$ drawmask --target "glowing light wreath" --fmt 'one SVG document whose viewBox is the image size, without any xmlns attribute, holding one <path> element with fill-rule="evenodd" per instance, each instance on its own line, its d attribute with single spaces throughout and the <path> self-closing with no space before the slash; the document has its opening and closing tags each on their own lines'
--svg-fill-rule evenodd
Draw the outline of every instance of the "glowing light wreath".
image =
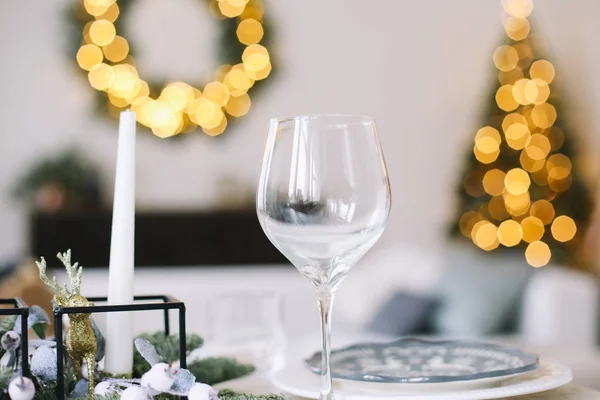
<svg viewBox="0 0 600 400">
<path fill-rule="evenodd" d="M 117 35 L 123 30 L 122 22 L 132 0 L 77 0 L 72 14 L 83 37 L 82 42 L 78 41 L 75 57 L 80 68 L 87 72 L 89 84 L 99 92 L 101 108 L 115 118 L 126 108 L 130 108 L 137 113 L 137 119 L 139 123 L 150 128 L 155 135 L 163 138 L 194 131 L 199 125 L 205 134 L 215 136 L 224 132 L 230 120 L 241 117 L 248 113 L 251 103 L 249 93 L 271 74 L 272 67 L 269 53 L 265 45 L 267 41 L 262 0 L 211 0 L 207 2 L 210 11 L 219 21 L 222 30 L 220 48 L 220 55 L 223 63 L 217 70 L 213 80 L 199 89 L 200 85 L 193 85 L 183 82 L 148 82 L 138 75 L 133 55 L 134 51 L 125 37 Z"/>
</svg>

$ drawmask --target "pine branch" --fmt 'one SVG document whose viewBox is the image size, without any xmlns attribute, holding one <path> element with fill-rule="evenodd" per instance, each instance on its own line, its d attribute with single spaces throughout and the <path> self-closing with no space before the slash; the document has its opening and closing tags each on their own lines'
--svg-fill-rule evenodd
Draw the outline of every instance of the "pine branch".
<svg viewBox="0 0 600 400">
<path fill-rule="evenodd" d="M 255 366 L 248 364 L 242 364 L 231 358 L 209 358 L 201 360 L 195 361 L 188 365 L 188 370 L 196 377 L 196 381 L 204 383 L 212 386 L 219 383 L 245 376 L 251 373 L 255 370 Z"/>
</svg>

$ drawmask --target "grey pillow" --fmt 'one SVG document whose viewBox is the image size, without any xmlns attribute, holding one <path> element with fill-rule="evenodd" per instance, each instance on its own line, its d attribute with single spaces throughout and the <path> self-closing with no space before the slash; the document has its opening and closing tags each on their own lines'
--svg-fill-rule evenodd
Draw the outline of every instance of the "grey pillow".
<svg viewBox="0 0 600 400">
<path fill-rule="evenodd" d="M 534 269 L 526 264 L 522 251 L 511 253 L 505 251 L 492 254 L 475 249 L 465 248 L 456 248 L 445 254 L 446 266 L 439 290 L 440 305 L 434 313 L 433 324 L 436 332 L 447 335 L 468 336 L 479 336 L 502 333 L 516 318 L 527 283 Z"/>
<path fill-rule="evenodd" d="M 398 292 L 386 301 L 377 313 L 369 325 L 369 329 L 374 332 L 394 336 L 427 333 L 430 321 L 437 304 L 435 299 L 404 292 Z"/>
</svg>

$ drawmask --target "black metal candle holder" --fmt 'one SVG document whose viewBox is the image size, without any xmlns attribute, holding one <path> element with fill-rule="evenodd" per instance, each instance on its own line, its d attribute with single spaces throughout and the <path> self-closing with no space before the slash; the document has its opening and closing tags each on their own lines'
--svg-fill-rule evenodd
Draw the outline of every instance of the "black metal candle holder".
<svg viewBox="0 0 600 400">
<path fill-rule="evenodd" d="M 0 315 L 21 315 L 21 342 L 20 349 L 22 372 L 23 376 L 30 376 L 28 352 L 28 323 L 29 309 L 23 301 L 19 298 L 4 298 L 0 300 L 0 305 L 12 305 L 14 308 L 0 308 Z"/>
<path fill-rule="evenodd" d="M 62 316 L 65 314 L 79 314 L 119 312 L 130 312 L 156 310 L 164 310 L 164 331 L 166 336 L 170 336 L 169 310 L 178 309 L 179 312 L 180 368 L 186 368 L 186 335 L 185 304 L 171 296 L 165 295 L 151 295 L 147 296 L 135 296 L 133 301 L 163 300 L 162 302 L 150 303 L 142 303 L 122 305 L 97 305 L 86 307 L 64 307 L 56 306 L 53 312 L 55 319 L 55 332 L 57 356 L 57 373 L 56 400 L 65 400 L 64 373 L 64 358 L 63 329 Z M 88 297 L 89 302 L 106 302 L 108 297 Z"/>
</svg>

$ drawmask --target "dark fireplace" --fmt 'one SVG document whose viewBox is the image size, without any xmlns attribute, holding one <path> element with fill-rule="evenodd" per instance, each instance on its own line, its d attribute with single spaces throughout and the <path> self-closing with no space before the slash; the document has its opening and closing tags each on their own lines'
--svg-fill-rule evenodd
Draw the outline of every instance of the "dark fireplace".
<svg viewBox="0 0 600 400">
<path fill-rule="evenodd" d="M 264 235 L 254 210 L 246 211 L 184 212 L 136 212 L 135 258 L 137 267 L 197 266 L 256 265 L 290 264 Z M 74 259 L 87 267 L 107 267 L 109 262 L 112 214 L 110 210 L 86 212 L 35 213 L 31 216 L 30 245 L 31 254 L 36 257 L 45 256 L 49 266 L 62 267 L 54 255 L 71 248 L 74 254 Z"/>
</svg>

